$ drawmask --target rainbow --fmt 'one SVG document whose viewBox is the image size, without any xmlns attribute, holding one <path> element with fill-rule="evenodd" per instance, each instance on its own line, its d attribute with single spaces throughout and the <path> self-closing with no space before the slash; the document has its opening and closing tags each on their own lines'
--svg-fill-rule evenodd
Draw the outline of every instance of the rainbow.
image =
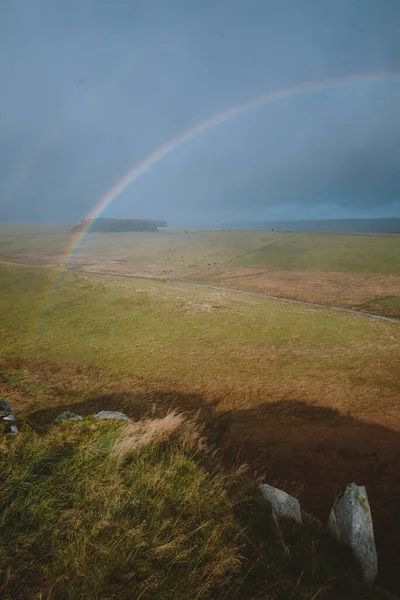
<svg viewBox="0 0 400 600">
<path fill-rule="evenodd" d="M 87 227 L 74 236 L 61 262 L 61 267 L 53 284 L 45 295 L 45 299 L 42 308 L 42 313 L 47 304 L 50 296 L 61 274 L 65 271 L 69 261 L 78 248 L 85 236 L 90 226 L 90 220 L 95 219 L 114 201 L 141 175 L 172 152 L 176 150 L 186 143 L 216 126 L 241 115 L 253 109 L 300 96 L 337 88 L 366 84 L 373 84 L 400 80 L 400 72 L 383 71 L 371 73 L 332 78 L 304 83 L 277 91 L 267 92 L 245 102 L 214 114 L 208 118 L 159 146 L 147 156 L 133 166 L 98 202 L 86 217 L 89 223 Z"/>
<path fill-rule="evenodd" d="M 159 146 L 147 156 L 132 167 L 99 201 L 85 219 L 95 219 L 114 201 L 141 175 L 172 152 L 199 135 L 229 120 L 256 108 L 303 95 L 341 87 L 365 84 L 373 84 L 381 82 L 400 80 L 400 72 L 383 72 L 355 75 L 344 77 L 332 78 L 310 82 L 281 90 L 265 93 L 247 101 L 219 112 Z M 82 231 L 70 248 L 68 256 L 73 253 L 88 230 L 89 226 Z"/>
</svg>

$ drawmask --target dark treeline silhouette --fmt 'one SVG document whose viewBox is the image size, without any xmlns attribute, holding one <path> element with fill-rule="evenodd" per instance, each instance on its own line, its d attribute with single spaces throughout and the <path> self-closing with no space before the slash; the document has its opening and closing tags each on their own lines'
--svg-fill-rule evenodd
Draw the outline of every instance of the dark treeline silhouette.
<svg viewBox="0 0 400 600">
<path fill-rule="evenodd" d="M 114 232 L 143 231 L 157 232 L 159 227 L 167 227 L 166 221 L 146 219 L 126 219 L 104 218 L 82 220 L 80 224 L 73 227 L 72 231 L 75 232 L 86 230 L 90 232 L 105 232 L 109 233 Z"/>
</svg>

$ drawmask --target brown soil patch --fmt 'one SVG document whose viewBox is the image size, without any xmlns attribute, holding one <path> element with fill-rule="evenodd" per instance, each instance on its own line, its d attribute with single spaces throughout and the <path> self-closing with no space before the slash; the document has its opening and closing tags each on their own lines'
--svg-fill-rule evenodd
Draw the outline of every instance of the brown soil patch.
<svg viewBox="0 0 400 600">
<path fill-rule="evenodd" d="M 345 273 L 310 271 L 277 271 L 252 267 L 225 269 L 211 269 L 187 278 L 186 280 L 259 293 L 302 301 L 311 302 L 342 307 L 355 307 L 360 308 L 365 303 L 373 299 L 383 298 L 400 295 L 400 276 L 393 276 L 372 274 Z M 371 303 L 367 306 L 375 312 L 382 309 Z M 392 307 L 392 311 L 396 311 L 396 307 Z M 398 317 L 400 312 L 397 308 Z"/>
</svg>

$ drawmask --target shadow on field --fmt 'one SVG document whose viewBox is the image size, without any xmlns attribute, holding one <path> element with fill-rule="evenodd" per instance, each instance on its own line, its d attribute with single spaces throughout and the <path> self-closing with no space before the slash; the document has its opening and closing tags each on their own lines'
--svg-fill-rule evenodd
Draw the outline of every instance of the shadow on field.
<svg viewBox="0 0 400 600">
<path fill-rule="evenodd" d="M 299 496 L 304 509 L 318 517 L 325 524 L 337 490 L 351 481 L 366 486 L 371 506 L 379 558 L 380 582 L 395 591 L 400 590 L 399 558 L 400 554 L 400 433 L 380 425 L 369 424 L 348 416 L 343 415 L 329 408 L 311 406 L 300 401 L 283 401 L 277 403 L 260 405 L 252 409 L 235 411 L 226 415 L 224 426 L 221 417 L 219 442 L 224 448 L 224 460 L 236 462 L 238 454 L 241 460 L 257 466 L 260 471 L 265 473 L 267 481 Z"/>
<path fill-rule="evenodd" d="M 246 462 L 270 483 L 299 495 L 304 509 L 326 522 L 335 495 L 340 487 L 353 481 L 366 486 L 372 510 L 379 558 L 380 583 L 395 591 L 400 589 L 399 557 L 400 553 L 400 434 L 383 426 L 366 423 L 328 408 L 311 406 L 302 401 L 284 400 L 274 403 L 265 403 L 249 409 L 226 411 L 218 410 L 219 401 L 208 404 L 200 394 L 184 394 L 162 391 L 158 392 L 108 394 L 66 406 L 35 411 L 28 415 L 32 422 L 43 425 L 48 424 L 63 410 L 68 409 L 83 415 L 92 414 L 100 410 L 119 410 L 136 419 L 151 415 L 162 416 L 172 407 L 188 412 L 198 412 L 200 420 L 204 422 L 208 439 L 220 449 L 220 455 L 226 467 Z"/>
</svg>

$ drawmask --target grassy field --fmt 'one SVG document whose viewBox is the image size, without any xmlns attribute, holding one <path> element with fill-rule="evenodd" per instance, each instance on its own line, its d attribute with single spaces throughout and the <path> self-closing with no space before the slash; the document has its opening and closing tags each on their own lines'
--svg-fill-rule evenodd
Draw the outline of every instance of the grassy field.
<svg viewBox="0 0 400 600">
<path fill-rule="evenodd" d="M 386 298 L 375 301 L 378 302 L 380 304 L 388 306 L 396 306 L 396 307 L 400 306 L 400 297 L 389 297 L 391 298 Z"/>
<path fill-rule="evenodd" d="M 364 235 L 238 230 L 203 230 L 163 229 L 156 233 L 133 232 L 117 234 L 87 234 L 80 244 L 76 256 L 79 265 L 94 260 L 100 263 L 104 259 L 124 261 L 133 266 L 148 262 L 166 265 L 168 261 L 170 270 L 229 264 L 235 267 L 262 267 L 274 270 L 293 270 L 390 275 L 400 276 L 400 265 L 398 259 L 400 244 L 400 235 Z M 64 257 L 66 252 L 79 237 L 69 227 L 10 224 L 2 223 L 0 227 L 0 257 L 4 259 L 25 259 L 31 263 L 36 259 L 56 264 L 59 257 Z"/>
<path fill-rule="evenodd" d="M 335 408 L 354 409 L 359 412 L 373 413 L 377 396 L 388 399 L 386 404 L 378 407 L 379 412 L 391 413 L 397 406 L 388 404 L 400 380 L 396 369 L 400 327 L 351 315 L 342 316 L 313 308 L 286 305 L 256 297 L 243 297 L 234 293 L 200 289 L 172 283 L 66 272 L 54 285 L 54 272 L 31 267 L 2 265 L 0 271 L 2 286 L 0 304 L 3 315 L 8 315 L 1 324 L 3 356 L 23 356 L 41 360 L 71 362 L 99 367 L 111 376 L 121 377 L 133 372 L 140 377 L 150 377 L 159 386 L 200 385 L 216 393 L 225 392 L 231 385 L 237 391 L 250 387 L 261 390 L 280 381 L 274 400 L 293 386 L 304 388 L 310 401 L 317 402 L 322 389 L 332 388 L 333 394 L 325 391 L 323 403 L 326 407 L 330 395 L 334 396 Z M 345 376 L 350 385 L 353 381 L 351 396 L 344 392 L 343 380 Z M 368 385 L 369 395 L 356 391 L 359 386 L 364 390 Z M 324 371 L 324 381 L 319 377 Z"/>
<path fill-rule="evenodd" d="M 61 276 L 58 269 L 74 239 L 65 228 L 46 229 L 3 225 L 0 250 L 0 343 L 0 392 L 39 426 L 46 426 L 65 407 L 85 415 L 104 409 L 121 410 L 134 417 L 166 413 L 171 406 L 202 415 L 210 442 L 217 444 L 227 465 L 247 462 L 271 482 L 301 495 L 306 509 L 325 520 L 338 487 L 351 481 L 367 485 L 373 511 L 382 575 L 386 582 L 397 577 L 393 559 L 399 551 L 400 528 L 392 522 L 400 498 L 399 471 L 400 416 L 397 402 L 400 386 L 400 328 L 397 324 L 254 297 L 168 282 L 168 278 L 208 282 L 269 293 L 277 285 L 281 296 L 317 301 L 323 296 L 324 303 L 351 306 L 364 299 L 382 300 L 399 296 L 399 267 L 395 254 L 400 238 L 306 234 L 289 235 L 279 232 L 182 231 L 172 230 L 157 234 L 94 234 L 86 238 Z M 256 267 L 250 262 L 268 258 L 267 243 L 272 253 L 270 262 Z M 302 271 L 310 254 L 314 254 L 308 271 Z M 347 272 L 330 271 L 335 266 Z"/>
<path fill-rule="evenodd" d="M 400 265 L 397 259 L 400 242 L 400 235 L 396 236 L 326 234 L 294 232 L 290 233 L 274 232 L 274 242 L 249 255 L 239 258 L 234 264 L 238 266 L 247 266 L 266 267 L 272 269 L 308 270 L 330 272 L 370 273 L 396 275 L 400 275 Z"/>
<path fill-rule="evenodd" d="M 350 235 L 264 231 L 207 230 L 186 230 L 162 229 L 159 233 L 91 234 L 83 237 L 67 264 L 69 268 L 105 274 L 167 279 L 185 278 L 189 281 L 213 284 L 298 300 L 314 302 L 334 306 L 350 307 L 387 316 L 400 317 L 398 305 L 392 302 L 382 304 L 379 300 L 400 296 L 400 235 Z M 0 224 L 0 259 L 17 263 L 54 267 L 64 266 L 72 248 L 80 239 L 66 227 Z"/>
</svg>

